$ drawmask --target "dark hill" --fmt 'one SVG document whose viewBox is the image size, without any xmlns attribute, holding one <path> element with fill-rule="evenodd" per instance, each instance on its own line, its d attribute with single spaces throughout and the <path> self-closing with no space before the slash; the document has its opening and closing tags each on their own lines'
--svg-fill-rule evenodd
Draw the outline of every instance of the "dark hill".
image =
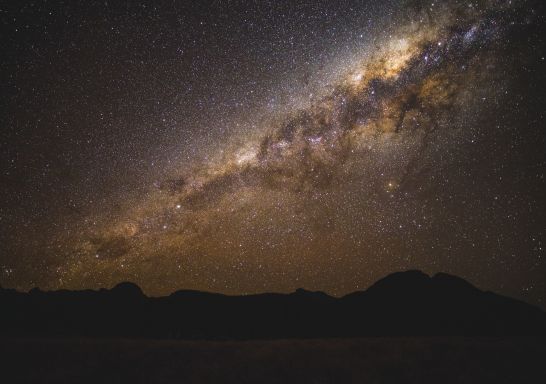
<svg viewBox="0 0 546 384">
<path fill-rule="evenodd" d="M 442 335 L 489 336 L 546 335 L 546 314 L 538 308 L 523 302 L 480 290 L 461 278 L 442 273 L 430 277 L 419 270 L 392 274 L 378 281 L 367 290 L 350 294 L 340 298 L 334 298 L 322 292 L 313 292 L 302 289 L 290 294 L 271 293 L 242 296 L 233 296 L 189 290 L 178 291 L 168 296 L 155 298 L 145 296 L 138 286 L 132 283 L 122 283 L 110 290 L 60 291 L 45 292 L 38 289 L 23 293 L 8 289 L 0 289 L 0 303 L 2 310 L 0 321 L 0 334 L 7 336 L 26 336 L 65 337 L 70 336 L 103 337 L 193 338 L 223 339 L 282 338 L 381 336 L 437 336 Z"/>
</svg>

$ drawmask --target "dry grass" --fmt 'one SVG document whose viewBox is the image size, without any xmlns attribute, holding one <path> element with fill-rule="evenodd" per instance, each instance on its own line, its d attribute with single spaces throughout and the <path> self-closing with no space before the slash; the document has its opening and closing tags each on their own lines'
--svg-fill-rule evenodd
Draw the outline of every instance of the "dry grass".
<svg viewBox="0 0 546 384">
<path fill-rule="evenodd" d="M 404 338 L 370 338 L 366 339 L 298 340 L 231 342 L 126 340 L 4 340 L 0 342 L 1 379 L 5 383 L 268 383 L 537 383 L 546 382 L 546 344 L 544 340 L 522 339 L 474 339 L 454 338 L 432 339 Z"/>
</svg>

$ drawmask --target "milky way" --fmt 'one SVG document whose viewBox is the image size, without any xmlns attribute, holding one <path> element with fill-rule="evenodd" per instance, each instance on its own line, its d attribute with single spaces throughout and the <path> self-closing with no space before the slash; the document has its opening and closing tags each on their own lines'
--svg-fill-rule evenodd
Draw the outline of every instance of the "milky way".
<svg viewBox="0 0 546 384">
<path fill-rule="evenodd" d="M 544 205 L 544 95 L 536 90 L 544 81 L 544 50 L 538 49 L 539 27 L 543 21 L 539 7 L 529 2 L 505 1 L 472 2 L 399 2 L 374 8 L 370 4 L 350 3 L 351 12 L 383 20 L 368 28 L 366 39 L 356 29 L 361 20 L 339 20 L 356 30 L 341 39 L 348 47 L 322 46 L 329 61 L 317 66 L 296 55 L 294 73 L 304 73 L 304 80 L 286 92 L 288 80 L 278 73 L 272 85 L 240 99 L 261 100 L 234 115 L 217 112 L 218 106 L 192 112 L 192 118 L 206 128 L 192 131 L 191 140 L 174 140 L 175 146 L 153 144 L 146 137 L 133 139 L 141 146 L 150 143 L 150 154 L 142 157 L 160 166 L 126 179 L 122 174 L 139 165 L 129 160 L 108 183 L 112 187 L 83 204 L 71 204 L 70 192 L 59 193 L 70 208 L 51 215 L 51 224 L 30 225 L 31 232 L 50 227 L 32 241 L 20 240 L 31 234 L 12 223 L 9 239 L 11 255 L 3 267 L 3 284 L 26 288 L 36 284 L 48 288 L 94 288 L 128 280 L 138 283 L 149 294 L 166 294 L 182 287 L 236 294 L 269 291 L 289 291 L 299 287 L 323 290 L 337 295 L 364 288 L 381 276 L 395 270 L 419 268 L 429 272 L 444 271 L 458 274 L 481 286 L 539 303 L 544 301 Z M 231 89 L 246 80 L 241 74 L 220 87 L 218 93 L 239 94 Z M 329 20 L 327 8 L 301 11 Z M 83 179 L 74 182 L 78 190 L 97 187 Z M 275 104 L 270 101 L 287 94 L 288 102 Z M 222 73 L 222 63 L 207 64 Z M 258 67 L 256 78 L 269 76 Z M 103 162 L 92 169 L 108 169 Z M 120 95 L 122 101 L 138 96 Z M 167 92 L 171 100 L 181 96 Z M 155 161 L 154 150 L 163 154 Z M 283 24 L 275 18 L 270 25 Z"/>
</svg>

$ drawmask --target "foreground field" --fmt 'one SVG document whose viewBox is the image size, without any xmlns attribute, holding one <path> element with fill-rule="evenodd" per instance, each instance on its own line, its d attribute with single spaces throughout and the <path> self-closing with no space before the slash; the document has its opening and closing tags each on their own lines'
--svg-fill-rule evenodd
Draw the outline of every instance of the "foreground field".
<svg viewBox="0 0 546 384">
<path fill-rule="evenodd" d="M 365 339 L 299 340 L 229 342 L 124 340 L 0 340 L 0 363 L 2 382 L 9 383 L 261 383 L 526 383 L 546 382 L 546 341 L 530 339 L 466 339 L 371 338 Z"/>
</svg>

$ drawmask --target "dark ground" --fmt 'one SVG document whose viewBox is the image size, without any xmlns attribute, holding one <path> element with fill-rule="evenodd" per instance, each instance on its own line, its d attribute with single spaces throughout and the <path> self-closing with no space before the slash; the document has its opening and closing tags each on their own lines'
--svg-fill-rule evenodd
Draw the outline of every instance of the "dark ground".
<svg viewBox="0 0 546 384">
<path fill-rule="evenodd" d="M 128 340 L 31 340 L 4 339 L 0 341 L 0 377 L 4 383 L 263 383 L 527 383 L 546 383 L 546 340 L 526 338 L 473 339 L 469 338 L 366 338 L 368 339 L 292 340 L 232 342 Z"/>
</svg>

